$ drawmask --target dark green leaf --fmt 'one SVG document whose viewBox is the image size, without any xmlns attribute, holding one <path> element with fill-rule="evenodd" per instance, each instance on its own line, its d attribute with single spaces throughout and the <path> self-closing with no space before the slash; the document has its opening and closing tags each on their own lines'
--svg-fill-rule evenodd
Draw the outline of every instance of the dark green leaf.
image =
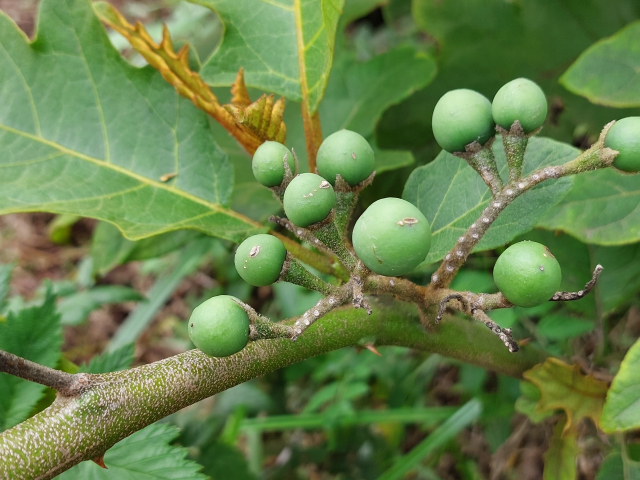
<svg viewBox="0 0 640 480">
<path fill-rule="evenodd" d="M 106 373 L 124 370 L 129 368 L 133 362 L 135 347 L 133 342 L 110 352 L 99 355 L 95 357 L 87 364 L 81 365 L 77 372 L 91 373 L 95 374 Z"/>
<path fill-rule="evenodd" d="M 78 292 L 69 296 L 62 298 L 58 305 L 58 310 L 61 315 L 61 324 L 66 325 L 77 325 L 85 321 L 90 313 L 106 304 L 126 302 L 127 301 L 138 301 L 144 298 L 141 294 L 131 288 L 119 285 L 104 285 L 95 287 L 89 290 Z"/>
<path fill-rule="evenodd" d="M 539 222 L 540 226 L 548 229 L 565 231 L 584 242 L 602 245 L 622 245 L 640 240 L 640 175 L 624 175 L 611 169 L 582 173 L 575 177 L 574 185 L 564 199 L 546 213 Z"/>
<path fill-rule="evenodd" d="M 620 247 L 614 247 L 588 246 L 592 257 L 593 269 L 597 263 L 605 267 L 598 281 L 598 292 L 603 313 L 608 313 L 626 304 L 637 295 L 640 285 L 640 274 L 640 244 L 634 244 Z"/>
<path fill-rule="evenodd" d="M 104 462 L 108 469 L 103 469 L 91 461 L 86 461 L 74 467 L 57 477 L 61 480 L 84 480 L 88 479 L 99 480 L 138 480 L 142 478 L 150 480 L 207 480 L 206 476 L 199 472 L 202 467 L 196 463 L 185 458 L 188 452 L 186 448 L 170 445 L 170 442 L 178 436 L 179 432 L 177 428 L 166 424 L 156 423 L 136 432 L 118 443 L 105 453 Z"/>
<path fill-rule="evenodd" d="M 0 322 L 0 349 L 4 350 L 42 365 L 54 368 L 60 356 L 60 349 L 62 345 L 62 332 L 58 315 L 55 310 L 55 297 L 48 294 L 42 305 L 21 310 L 16 314 L 9 312 L 6 322 Z M 45 390 L 44 386 L 3 373 L 0 374 L 0 432 L 25 420 Z"/>
<path fill-rule="evenodd" d="M 415 91 L 428 85 L 435 76 L 437 67 L 433 59 L 428 55 L 408 46 L 403 46 L 377 56 L 367 62 L 357 62 L 351 52 L 344 52 L 337 57 L 335 63 L 323 102 L 320 107 L 320 114 L 324 137 L 340 129 L 347 129 L 355 131 L 366 137 L 370 137 L 379 118 L 386 109 L 410 96 Z"/>
<path fill-rule="evenodd" d="M 37 39 L 29 46 L 26 38 L 4 14 L 0 16 L 0 89 L 13 92 L 0 103 L 0 213 L 19 211 L 46 211 L 95 217 L 114 223 L 131 239 L 182 228 L 192 228 L 235 241 L 262 229 L 259 225 L 223 207 L 230 199 L 233 172 L 227 157 L 214 142 L 206 114 L 196 109 L 190 101 L 182 98 L 152 68 L 136 69 L 126 62 L 111 45 L 88 0 L 44 0 L 41 5 Z M 178 174 L 165 183 L 159 179 L 168 172 Z"/>
<path fill-rule="evenodd" d="M 310 113 L 315 112 L 323 95 L 331 68 L 337 26 L 344 0 L 321 2 L 306 0 L 285 0 L 262 2 L 250 0 L 200 0 L 196 2 L 215 10 L 226 27 L 222 43 L 214 53 L 203 65 L 200 73 L 207 83 L 216 86 L 232 85 L 240 68 L 244 68 L 246 85 L 281 95 L 298 102 L 307 100 Z"/>
<path fill-rule="evenodd" d="M 614 35 L 596 43 L 584 52 L 560 78 L 560 83 L 573 93 L 586 97 L 593 103 L 620 108 L 640 106 L 640 93 L 637 88 L 640 59 L 638 55 L 638 45 L 640 41 L 640 22 L 631 24 Z"/>
<path fill-rule="evenodd" d="M 432 246 L 425 263 L 437 262 L 454 246 L 457 240 L 477 218 L 490 201 L 492 195 L 479 176 L 464 160 L 442 151 L 433 162 L 413 171 L 406 184 L 403 197 L 418 207 L 430 222 L 432 231 Z M 565 196 L 571 185 L 571 178 L 564 178 L 541 184 L 514 200 L 502 213 L 489 229 L 474 251 L 486 250 L 505 244 L 517 236 L 531 229 L 542 215 Z M 561 164 L 575 157 L 578 151 L 571 146 L 543 138 L 531 138 L 525 157 L 525 174 L 544 166 Z M 507 169 L 501 142 L 494 142 L 494 150 L 500 171 L 503 176 Z"/>
<path fill-rule="evenodd" d="M 557 315 L 548 315 L 543 317 L 537 325 L 537 333 L 545 337 L 550 340 L 562 340 L 579 336 L 584 334 L 593 330 L 594 326 L 594 322 L 559 314 Z"/>
<path fill-rule="evenodd" d="M 640 341 L 636 341 L 626 354 L 608 392 L 601 419 L 601 425 L 604 431 L 608 433 L 633 429 L 640 427 Z"/>
<path fill-rule="evenodd" d="M 252 182 L 238 183 L 235 185 L 231 203 L 233 210 L 259 222 L 264 222 L 272 215 L 278 214 L 282 210 L 282 206 L 275 198 L 272 192 L 266 187 L 253 180 Z"/>
<path fill-rule="evenodd" d="M 419 28 L 431 38 L 435 37 L 434 45 L 439 74 L 429 87 L 422 90 L 386 113 L 377 129 L 379 145 L 383 148 L 411 148 L 415 150 L 426 145 L 431 147 L 424 152 L 426 161 L 437 153 L 431 131 L 431 114 L 438 99 L 447 91 L 458 88 L 471 88 L 492 99 L 499 88 L 513 78 L 524 77 L 532 79 L 543 88 L 552 106 L 549 117 L 544 128 L 544 135 L 571 143 L 577 126 L 584 132 L 592 134 L 600 131 L 603 125 L 619 114 L 602 107 L 590 104 L 586 99 L 571 94 L 558 84 L 558 78 L 575 59 L 597 39 L 613 34 L 629 21 L 640 17 L 640 5 L 634 0 L 621 0 L 614 2 L 578 2 L 571 0 L 529 0 L 522 2 L 503 0 L 414 0 L 412 6 L 414 18 Z M 637 110 L 624 115 L 638 115 Z"/>
</svg>

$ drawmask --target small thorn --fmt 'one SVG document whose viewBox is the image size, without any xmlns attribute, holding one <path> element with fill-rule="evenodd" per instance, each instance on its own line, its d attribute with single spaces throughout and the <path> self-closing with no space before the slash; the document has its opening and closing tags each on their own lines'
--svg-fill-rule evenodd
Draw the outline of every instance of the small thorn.
<svg viewBox="0 0 640 480">
<path fill-rule="evenodd" d="M 104 455 L 102 455 L 92 459 L 92 461 L 102 468 L 105 469 L 107 469 L 107 467 L 104 462 Z"/>
<path fill-rule="evenodd" d="M 373 344 L 366 344 L 368 345 L 364 345 L 364 347 L 376 355 L 382 357 L 382 354 L 377 350 Z"/>
</svg>

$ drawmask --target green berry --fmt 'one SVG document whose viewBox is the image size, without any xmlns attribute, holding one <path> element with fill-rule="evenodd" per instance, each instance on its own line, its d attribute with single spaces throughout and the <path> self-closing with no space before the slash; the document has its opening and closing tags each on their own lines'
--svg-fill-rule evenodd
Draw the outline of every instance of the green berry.
<svg viewBox="0 0 640 480">
<path fill-rule="evenodd" d="M 330 183 L 320 176 L 312 173 L 304 173 L 295 177 L 288 186 L 284 194 L 283 203 L 285 213 L 291 222 L 300 227 L 306 227 L 314 223 L 320 222 L 326 218 L 336 203 L 336 198 L 335 193 Z"/>
<path fill-rule="evenodd" d="M 475 141 L 483 144 L 494 135 L 494 126 L 491 109 L 491 104 L 488 99 L 479 93 L 468 89 L 459 89 L 450 91 L 440 98 L 435 107 L 432 118 L 432 127 L 434 136 L 440 147 L 449 152 L 465 152 L 465 146 Z"/>
<path fill-rule="evenodd" d="M 195 346 L 209 356 L 220 357 L 228 356 L 238 352 L 244 348 L 248 342 L 249 336 L 249 319 L 247 313 L 238 303 L 236 298 L 228 295 L 220 295 L 207 300 L 194 309 L 189 321 L 189 336 Z"/>
<path fill-rule="evenodd" d="M 336 175 L 340 174 L 349 185 L 353 186 L 361 182 L 371 175 L 375 167 L 375 159 L 373 150 L 365 138 L 355 132 L 348 130 L 340 130 L 327 137 L 320 146 L 317 155 L 317 172 L 335 186 Z"/>
<path fill-rule="evenodd" d="M 375 202 L 360 216 L 353 229 L 353 245 L 357 255 L 368 268 L 378 274 L 389 276 L 396 276 L 405 274 L 411 271 L 423 261 L 429 252 L 431 241 L 431 232 L 429 223 L 419 209 L 407 201 L 397 198 L 385 198 Z"/>
<path fill-rule="evenodd" d="M 557 292 L 561 281 L 561 270 L 558 262 L 546 246 L 533 241 L 524 241 L 515 244 L 506 249 L 497 260 L 493 272 L 494 280 L 498 288 L 508 300 L 516 306 L 525 307 L 533 307 L 546 302 Z"/>
<path fill-rule="evenodd" d="M 242 278 L 248 283 L 254 286 L 264 286 L 269 285 L 278 280 L 286 257 L 286 250 L 282 242 L 277 238 L 271 235 L 265 234 L 261 234 L 250 237 L 240 244 L 235 255 L 235 267 Z"/>
<path fill-rule="evenodd" d="M 267 141 L 260 145 L 254 154 L 252 162 L 252 168 L 254 176 L 258 182 L 267 187 L 279 186 L 282 182 L 285 174 L 284 164 L 283 160 L 286 154 L 287 162 L 292 172 L 295 170 L 295 162 L 292 153 L 283 144 L 273 141 Z"/>
<path fill-rule="evenodd" d="M 605 138 L 604 145 L 619 152 L 613 162 L 613 166 L 618 169 L 627 172 L 636 172 L 640 171 L 640 117 L 626 117 L 616 122 L 609 130 Z"/>
<path fill-rule="evenodd" d="M 494 122 L 508 131 L 516 120 L 519 121 L 525 133 L 529 133 L 537 129 L 544 123 L 548 109 L 546 97 L 541 88 L 534 82 L 525 78 L 519 78 L 509 82 L 500 88 L 493 99 L 492 106 L 492 113 Z"/>
</svg>

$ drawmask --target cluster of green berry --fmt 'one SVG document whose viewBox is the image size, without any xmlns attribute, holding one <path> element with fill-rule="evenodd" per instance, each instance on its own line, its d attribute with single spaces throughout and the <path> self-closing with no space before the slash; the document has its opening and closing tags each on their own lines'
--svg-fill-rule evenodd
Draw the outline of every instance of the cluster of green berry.
<svg viewBox="0 0 640 480">
<path fill-rule="evenodd" d="M 373 174 L 375 166 L 374 151 L 364 137 L 350 130 L 341 130 L 324 139 L 317 153 L 317 173 L 294 174 L 297 169 L 294 154 L 281 143 L 267 141 L 258 148 L 253 157 L 252 170 L 258 182 L 272 189 L 281 199 L 286 217 L 297 230 L 308 229 L 326 245 L 331 246 L 345 264 L 361 261 L 368 269 L 381 275 L 392 276 L 402 275 L 412 270 L 425 259 L 430 247 L 431 239 L 430 225 L 420 210 L 407 201 L 397 198 L 387 198 L 376 201 L 358 219 L 353 230 L 353 250 L 340 252 L 335 246 L 348 243 L 333 221 L 336 215 L 349 215 L 353 203 L 339 201 L 341 196 L 349 196 L 360 189 Z M 195 310 L 191 318 L 189 330 L 193 343 L 207 354 L 219 356 L 235 353 L 245 346 L 249 337 L 249 321 L 240 301 L 232 297 L 220 296 L 220 300 L 210 299 Z M 287 274 L 293 263 L 300 269 L 295 259 L 288 256 L 283 242 L 273 235 L 259 234 L 248 238 L 240 244 L 235 255 L 235 266 L 241 277 L 248 283 L 255 286 L 266 286 L 280 280 L 289 280 Z M 222 328 L 221 323 L 234 322 L 237 328 Z"/>
<path fill-rule="evenodd" d="M 400 198 L 384 198 L 373 203 L 355 222 L 350 243 L 345 233 L 359 191 L 372 181 L 375 165 L 374 152 L 366 139 L 353 131 L 341 130 L 327 137 L 317 151 L 317 173 L 297 174 L 298 162 L 294 152 L 278 142 L 267 141 L 258 148 L 253 157 L 252 170 L 257 181 L 271 190 L 282 203 L 287 219 L 274 219 L 299 237 L 336 255 L 351 272 L 353 280 L 373 273 L 384 276 L 399 276 L 408 273 L 424 261 L 430 249 L 431 233 L 429 222 L 416 206 Z M 464 157 L 478 172 L 490 188 L 495 199 L 504 194 L 512 195 L 509 185 L 503 188 L 488 142 L 498 130 L 503 136 L 523 140 L 521 151 L 507 156 L 511 180 L 521 186 L 522 164 L 527 138 L 537 133 L 546 119 L 547 103 L 543 90 L 531 80 L 520 78 L 508 83 L 498 90 L 492 102 L 478 92 L 462 89 L 450 91 L 439 100 L 433 112 L 432 125 L 435 139 L 444 150 Z M 545 245 L 526 241 L 509 246 L 499 257 L 494 268 L 494 281 L 503 295 L 513 306 L 532 307 L 547 301 L 557 292 L 561 281 L 561 270 L 557 261 Z M 247 344 L 258 315 L 238 299 L 223 295 L 208 300 L 195 309 L 189 323 L 189 333 L 194 344 L 209 356 L 226 356 L 238 352 Z M 266 286 L 278 281 L 290 281 L 321 292 L 327 297 L 336 292 L 334 288 L 304 268 L 288 253 L 282 241 L 273 235 L 261 234 L 246 239 L 236 250 L 235 265 L 240 277 L 253 286 Z M 627 172 L 637 172 L 640 168 L 640 117 L 629 117 L 614 123 L 605 137 L 604 146 L 618 151 L 612 166 Z M 357 303 L 355 286 L 352 292 L 354 306 L 365 306 Z M 457 249 L 456 254 L 464 260 L 466 254 Z M 293 338 L 300 334 L 301 330 L 293 330 Z M 330 297 L 332 306 L 336 306 L 334 297 Z M 314 317 L 322 314 L 315 308 Z M 301 320 L 308 327 L 310 320 Z M 504 335 L 499 328 L 495 334 Z"/>
</svg>

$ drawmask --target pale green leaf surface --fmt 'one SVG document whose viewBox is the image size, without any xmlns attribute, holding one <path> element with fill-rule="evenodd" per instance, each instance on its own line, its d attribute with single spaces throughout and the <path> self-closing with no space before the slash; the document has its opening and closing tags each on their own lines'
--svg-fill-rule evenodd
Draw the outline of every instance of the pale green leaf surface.
<svg viewBox="0 0 640 480">
<path fill-rule="evenodd" d="M 227 86 L 233 83 L 239 68 L 245 69 L 245 85 L 284 96 L 295 101 L 307 101 L 311 113 L 315 112 L 324 93 L 332 63 L 336 31 L 344 0 L 326 0 L 321 2 L 316 0 L 190 0 L 216 11 L 225 27 L 222 43 L 202 67 L 200 74 L 206 82 L 214 86 Z"/>
<path fill-rule="evenodd" d="M 478 217 L 491 199 L 490 191 L 478 175 L 464 160 L 442 151 L 434 161 L 413 171 L 405 186 L 403 197 L 418 207 L 430 223 L 432 232 L 432 246 L 425 262 L 430 263 L 440 260 L 455 244 L 457 240 Z M 571 185 L 571 179 L 567 177 L 543 183 L 515 199 L 501 214 L 487 232 L 474 251 L 486 250 L 505 244 L 517 236 L 531 229 L 542 215 L 565 196 Z M 544 138 L 531 138 L 525 157 L 525 175 L 543 166 L 562 164 L 576 157 L 578 150 L 568 145 Z M 507 169 L 502 143 L 497 139 L 493 147 L 501 174 L 504 179 Z"/>
<path fill-rule="evenodd" d="M 623 245 L 640 240 L 640 175 L 624 175 L 611 169 L 605 169 L 581 174 L 576 177 L 572 188 L 563 200 L 548 211 L 539 221 L 539 226 L 550 229 L 564 231 L 587 243 L 603 245 Z"/>
<path fill-rule="evenodd" d="M 629 25 L 614 35 L 596 43 L 583 53 L 560 78 L 560 83 L 573 93 L 586 97 L 590 101 L 596 104 L 620 108 L 640 106 L 640 93 L 638 86 L 640 79 L 640 22 L 636 22 Z"/>
<path fill-rule="evenodd" d="M 376 123 L 384 111 L 392 105 L 400 102 L 417 90 L 426 87 L 435 76 L 437 69 L 435 61 L 428 55 L 408 46 L 403 46 L 377 56 L 366 62 L 357 62 L 351 52 L 343 52 L 336 57 L 324 100 L 320 107 L 320 116 L 325 137 L 341 128 L 355 131 L 366 137 L 370 137 L 373 133 Z"/>
<path fill-rule="evenodd" d="M 602 413 L 601 424 L 604 431 L 608 433 L 633 429 L 640 427 L 640 341 L 636 341 L 626 354 L 608 392 Z"/>
<path fill-rule="evenodd" d="M 43 304 L 39 306 L 23 309 L 17 313 L 9 312 L 6 322 L 0 322 L 0 349 L 4 350 L 42 365 L 54 368 L 60 356 L 60 349 L 62 345 L 62 332 L 58 315 L 55 310 L 55 297 L 49 294 Z M 26 419 L 46 388 L 39 384 L 28 381 L 0 372 L 0 431 L 10 428 Z"/>
<path fill-rule="evenodd" d="M 139 238 L 180 228 L 190 228 L 235 241 L 260 230 L 257 224 L 223 207 L 230 199 L 233 174 L 230 163 L 213 139 L 207 116 L 181 97 L 151 68 L 137 69 L 125 62 L 111 45 L 88 0 L 46 0 L 41 3 L 37 37 L 32 45 L 5 14 L 0 15 L 0 143 L 0 213 L 23 211 L 46 211 L 94 217 L 114 223 L 130 238 Z M 178 174 L 165 184 L 158 179 L 169 172 Z"/>
<path fill-rule="evenodd" d="M 108 469 L 103 469 L 91 461 L 86 461 L 62 473 L 58 478 L 62 480 L 136 480 L 144 479 L 149 480 L 207 480 L 206 476 L 200 473 L 201 466 L 194 462 L 185 458 L 187 454 L 187 448 L 169 445 L 178 436 L 179 430 L 175 427 L 167 424 L 155 423 L 137 432 L 117 443 L 105 453 L 104 462 Z"/>
<path fill-rule="evenodd" d="M 104 353 L 96 356 L 87 364 L 81 365 L 77 372 L 91 373 L 94 374 L 106 373 L 124 370 L 130 367 L 134 358 L 135 345 L 133 343 L 129 343 L 113 351 Z"/>
</svg>

